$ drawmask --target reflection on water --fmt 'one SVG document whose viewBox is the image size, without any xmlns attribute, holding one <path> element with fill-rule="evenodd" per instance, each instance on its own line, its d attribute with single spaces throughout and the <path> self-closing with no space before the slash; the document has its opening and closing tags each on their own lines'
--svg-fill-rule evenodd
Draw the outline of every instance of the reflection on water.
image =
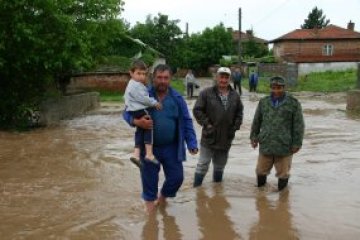
<svg viewBox="0 0 360 240">
<path fill-rule="evenodd" d="M 153 240 L 164 239 L 179 240 L 183 239 L 180 230 L 179 226 L 177 225 L 175 216 L 169 215 L 165 207 L 161 206 L 159 209 L 159 215 L 155 214 L 151 214 L 148 218 L 146 222 L 143 227 L 142 234 L 142 239 L 145 240 Z M 160 236 L 161 232 L 164 233 L 162 237 Z M 161 221 L 158 220 L 158 218 L 161 218 Z M 160 221 L 161 223 L 163 225 L 160 225 Z"/>
<path fill-rule="evenodd" d="M 104 115 L 86 116 L 63 122 L 59 127 L 39 129 L 23 133 L 10 133 L 0 132 L 0 239 L 102 239 L 106 240 L 129 239 L 185 239 L 346 239 L 360 239 L 360 194 L 359 190 L 360 174 L 359 148 L 360 144 L 360 122 L 358 116 L 345 113 L 345 102 L 308 98 L 299 98 L 303 106 L 306 128 L 303 148 L 294 158 L 288 192 L 279 193 L 271 191 L 276 187 L 277 180 L 273 177 L 269 178 L 268 188 L 261 192 L 256 187 L 255 166 L 258 152 L 250 147 L 248 138 L 252 119 L 259 97 L 255 94 L 250 97 L 243 95 L 244 109 L 244 123 L 236 135 L 234 144 L 231 150 L 223 184 L 214 184 L 208 179 L 200 189 L 191 188 L 197 157 L 189 157 L 185 165 L 185 181 L 177 197 L 164 209 L 160 208 L 153 217 L 148 217 L 144 212 L 141 198 L 141 184 L 138 170 L 129 161 L 133 147 L 133 129 L 127 126 L 118 115 Z M 193 106 L 195 100 L 190 100 L 188 106 Z M 195 124 L 199 136 L 200 128 Z"/>
<path fill-rule="evenodd" d="M 292 225 L 292 218 L 290 213 L 289 198 L 289 190 L 287 189 L 280 193 L 281 194 L 276 193 L 276 200 L 270 200 L 267 193 L 260 191 L 259 192 L 256 199 L 256 208 L 259 215 L 259 219 L 257 223 L 251 227 L 249 239 L 254 240 L 264 240 L 293 239 L 299 239 L 298 235 L 293 226 Z"/>
<path fill-rule="evenodd" d="M 222 185 L 214 185 L 213 189 L 213 193 L 208 194 L 203 187 L 196 188 L 196 214 L 198 219 L 198 223 L 199 229 L 202 235 L 202 239 L 206 240 L 227 239 L 241 239 L 241 237 L 235 232 L 233 224 L 226 212 L 231 210 L 230 205 L 223 193 Z"/>
</svg>

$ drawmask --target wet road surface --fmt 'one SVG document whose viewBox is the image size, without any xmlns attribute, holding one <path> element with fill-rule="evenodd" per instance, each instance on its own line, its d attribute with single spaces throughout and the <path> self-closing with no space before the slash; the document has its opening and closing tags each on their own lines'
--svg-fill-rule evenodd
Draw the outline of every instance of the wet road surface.
<svg viewBox="0 0 360 240">
<path fill-rule="evenodd" d="M 177 197 L 170 200 L 166 208 L 160 208 L 154 216 L 146 216 L 140 197 L 141 190 L 138 170 L 128 160 L 131 155 L 133 130 L 122 121 L 119 113 L 92 115 L 61 122 L 60 126 L 19 133 L 0 133 L 0 239 L 211 239 L 360 239 L 360 165 L 359 156 L 360 136 L 360 119 L 345 113 L 345 100 L 343 96 L 328 97 L 303 94 L 298 98 L 302 103 L 306 125 L 306 131 L 303 148 L 294 158 L 288 191 L 276 192 L 277 181 L 273 172 L 268 179 L 269 184 L 260 191 L 255 186 L 255 169 L 257 150 L 251 149 L 248 140 L 251 122 L 259 95 L 246 93 L 242 98 L 245 108 L 244 124 L 236 134 L 222 184 L 212 184 L 210 173 L 206 176 L 203 186 L 197 189 L 191 187 L 197 157 L 190 156 L 185 165 L 185 181 Z M 193 106 L 195 100 L 188 100 L 189 108 Z M 198 134 L 201 129 L 196 125 Z"/>
</svg>

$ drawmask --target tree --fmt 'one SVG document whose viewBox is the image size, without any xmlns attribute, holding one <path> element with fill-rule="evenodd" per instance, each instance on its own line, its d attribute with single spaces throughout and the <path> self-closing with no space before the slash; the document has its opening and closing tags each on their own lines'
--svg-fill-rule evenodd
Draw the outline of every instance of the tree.
<svg viewBox="0 0 360 240">
<path fill-rule="evenodd" d="M 255 39 L 254 35 L 254 31 L 251 29 L 252 30 L 247 30 L 247 35 L 248 33 L 249 37 L 247 41 L 242 41 L 242 53 L 245 58 L 249 57 L 252 58 L 257 58 L 262 57 L 268 54 L 268 49 L 266 45 L 265 45 L 261 42 L 257 42 Z"/>
<path fill-rule="evenodd" d="M 322 10 L 317 8 L 318 7 L 314 7 L 310 13 L 309 12 L 308 17 L 309 18 L 305 19 L 303 26 L 302 24 L 301 27 L 303 29 L 309 29 L 318 28 L 320 29 L 326 27 L 330 22 L 329 18 L 325 20 L 326 16 L 327 15 L 323 15 L 323 11 Z"/>
<path fill-rule="evenodd" d="M 105 22 L 116 18 L 121 13 L 122 0 L 67 0 L 63 1 L 43 0 L 36 0 L 30 1 L 20 0 L 18 1 L 3 1 L 0 5 L 0 58 L 0 127 L 19 124 L 26 109 L 35 107 L 46 93 L 49 85 L 53 85 L 54 81 L 63 82 L 69 81 L 69 77 L 72 72 L 88 68 L 92 65 L 96 51 L 93 46 L 97 46 L 93 41 L 97 32 L 98 28 L 94 27 L 98 22 Z"/>
<path fill-rule="evenodd" d="M 154 17 L 148 15 L 145 23 L 138 23 L 130 30 L 130 34 L 134 39 L 139 39 L 146 44 L 163 54 L 164 54 L 171 66 L 177 65 L 175 55 L 176 49 L 182 40 L 182 31 L 177 25 L 179 22 L 179 20 L 170 20 L 168 16 L 158 13 L 158 16 Z"/>
<path fill-rule="evenodd" d="M 222 23 L 211 29 L 207 28 L 201 33 L 191 35 L 187 41 L 186 47 L 184 51 L 184 65 L 193 69 L 206 71 L 208 67 L 214 64 L 219 62 L 223 55 L 229 55 L 232 50 L 232 37 L 231 32 L 224 27 Z"/>
</svg>

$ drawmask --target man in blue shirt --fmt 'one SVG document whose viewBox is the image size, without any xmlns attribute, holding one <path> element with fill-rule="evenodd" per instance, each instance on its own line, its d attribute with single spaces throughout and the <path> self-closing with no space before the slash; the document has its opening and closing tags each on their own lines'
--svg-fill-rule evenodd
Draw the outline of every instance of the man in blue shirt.
<svg viewBox="0 0 360 240">
<path fill-rule="evenodd" d="M 147 210 L 150 213 L 155 210 L 157 203 L 164 204 L 167 197 L 175 197 L 178 190 L 182 184 L 184 176 L 182 162 L 186 160 L 185 142 L 190 153 L 195 155 L 198 151 L 198 146 L 192 119 L 191 118 L 185 101 L 180 94 L 170 87 L 170 82 L 172 74 L 171 69 L 168 65 L 159 64 L 154 70 L 153 86 L 149 90 L 149 96 L 156 98 L 163 106 L 162 110 L 151 111 L 149 116 L 145 116 L 139 119 L 134 119 L 126 110 L 122 116 L 130 125 L 148 129 L 153 128 L 153 149 L 156 158 L 162 166 L 166 178 L 158 195 L 158 188 L 160 165 L 155 165 L 144 161 L 144 145 L 141 149 L 141 175 L 143 192 L 141 197 L 144 199 Z"/>
<path fill-rule="evenodd" d="M 241 84 L 242 77 L 241 73 L 240 68 L 237 67 L 233 73 L 231 75 L 231 79 L 233 82 L 234 89 L 235 91 L 238 87 L 239 94 L 240 96 L 242 95 L 242 91 Z"/>
</svg>

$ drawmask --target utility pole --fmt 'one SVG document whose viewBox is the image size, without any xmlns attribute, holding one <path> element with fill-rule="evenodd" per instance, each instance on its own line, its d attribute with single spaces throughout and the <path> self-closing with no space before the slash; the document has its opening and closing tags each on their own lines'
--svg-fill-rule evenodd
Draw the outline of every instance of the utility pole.
<svg viewBox="0 0 360 240">
<path fill-rule="evenodd" d="M 241 8 L 239 8 L 239 31 L 238 46 L 238 61 L 241 66 L 242 59 L 241 54 Z"/>
</svg>

